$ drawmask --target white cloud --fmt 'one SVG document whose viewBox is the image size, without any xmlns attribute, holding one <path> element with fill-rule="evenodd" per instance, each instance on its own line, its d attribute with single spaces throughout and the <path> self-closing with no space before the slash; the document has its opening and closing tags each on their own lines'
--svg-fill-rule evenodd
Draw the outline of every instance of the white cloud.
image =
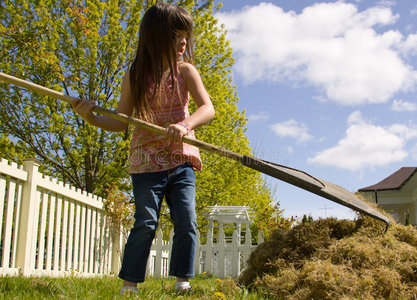
<svg viewBox="0 0 417 300">
<path fill-rule="evenodd" d="M 377 3 L 378 6 L 382 6 L 387 7 L 394 6 L 396 5 L 396 1 L 386 0 L 382 0 Z"/>
<path fill-rule="evenodd" d="M 303 123 L 299 123 L 293 119 L 290 119 L 290 120 L 272 125 L 271 127 L 277 136 L 282 137 L 290 137 L 295 139 L 300 143 L 305 142 L 312 139 L 313 137 L 308 133 L 308 129 L 306 125 Z"/>
<path fill-rule="evenodd" d="M 409 125 L 408 126 L 403 124 L 394 124 L 388 127 L 388 131 L 394 134 L 395 134 L 401 138 L 405 141 L 407 141 L 411 139 L 417 138 L 417 129 L 415 126 Z"/>
<path fill-rule="evenodd" d="M 417 34 L 410 34 L 401 46 L 401 48 L 404 54 L 408 56 L 415 55 L 417 55 Z"/>
<path fill-rule="evenodd" d="M 413 159 L 417 161 L 417 142 L 412 149 L 412 155 Z"/>
<path fill-rule="evenodd" d="M 270 114 L 266 111 L 262 111 L 256 114 L 252 114 L 248 116 L 248 120 L 251 121 L 264 121 L 269 119 L 270 118 Z"/>
<path fill-rule="evenodd" d="M 308 159 L 307 162 L 312 164 L 332 166 L 353 171 L 361 171 L 367 168 L 372 168 L 387 165 L 394 162 L 400 162 L 410 154 L 404 149 L 406 144 L 409 140 L 417 138 L 417 129 L 414 125 L 394 124 L 386 128 L 371 123 L 363 118 L 360 112 L 356 111 L 349 116 L 348 121 L 349 126 L 346 131 L 346 136 L 338 142 L 336 146 L 329 148 L 318 153 L 313 157 Z"/>
<path fill-rule="evenodd" d="M 262 3 L 256 6 L 246 6 L 243 10 L 216 14 L 220 21 L 225 24 L 236 58 L 235 70 L 248 84 L 261 80 L 281 82 L 306 83 L 317 87 L 324 92 L 326 99 L 348 105 L 367 103 L 384 103 L 395 93 L 407 89 L 417 81 L 417 71 L 414 70 L 401 59 L 399 49 L 404 41 L 403 35 L 399 31 L 389 30 L 378 34 L 372 27 L 393 24 L 398 19 L 398 15 L 394 15 L 389 7 L 372 7 L 360 12 L 354 4 L 338 1 L 333 3 L 321 3 L 306 7 L 299 15 L 293 11 L 286 12 L 281 8 L 271 3 Z"/>
<path fill-rule="evenodd" d="M 391 108 L 394 111 L 402 112 L 405 111 L 409 111 L 409 112 L 417 110 L 417 103 L 405 101 L 401 100 L 394 100 L 392 105 Z"/>
</svg>

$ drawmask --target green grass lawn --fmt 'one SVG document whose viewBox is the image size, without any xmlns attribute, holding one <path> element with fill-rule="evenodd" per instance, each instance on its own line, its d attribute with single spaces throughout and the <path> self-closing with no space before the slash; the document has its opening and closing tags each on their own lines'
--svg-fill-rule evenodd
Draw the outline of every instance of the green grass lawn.
<svg viewBox="0 0 417 300">
<path fill-rule="evenodd" d="M 64 278 L 34 277 L 27 278 L 23 277 L 0 277 L 0 299 L 269 299 L 260 294 L 248 291 L 242 287 L 238 286 L 233 279 L 219 279 L 212 277 L 208 277 L 203 275 L 191 280 L 193 290 L 191 294 L 178 295 L 173 290 L 175 279 L 148 279 L 143 283 L 138 285 L 139 294 L 135 295 L 119 295 L 119 291 L 122 285 L 122 281 L 114 276 L 98 277 L 92 278 L 68 277 Z"/>
</svg>

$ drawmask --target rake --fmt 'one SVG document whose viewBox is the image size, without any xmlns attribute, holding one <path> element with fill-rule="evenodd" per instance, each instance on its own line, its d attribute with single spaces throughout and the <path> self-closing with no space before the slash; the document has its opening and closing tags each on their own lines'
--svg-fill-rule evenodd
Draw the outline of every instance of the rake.
<svg viewBox="0 0 417 300">
<path fill-rule="evenodd" d="M 352 193 L 337 185 L 332 183 L 315 177 L 303 171 L 253 157 L 239 154 L 190 137 L 184 136 L 181 141 L 205 150 L 237 161 L 243 165 L 250 168 L 303 189 L 320 196 L 381 221 L 386 224 L 386 230 L 390 226 L 390 222 L 388 218 L 368 204 L 360 199 Z M 10 84 L 13 84 L 28 90 L 34 92 L 70 103 L 79 98 L 72 97 L 59 92 L 7 74 L 0 72 L 0 80 Z M 165 134 L 165 128 L 144 121 L 130 116 L 103 108 L 99 106 L 95 106 L 92 110 L 96 113 L 110 117 L 114 119 L 158 133 Z"/>
</svg>

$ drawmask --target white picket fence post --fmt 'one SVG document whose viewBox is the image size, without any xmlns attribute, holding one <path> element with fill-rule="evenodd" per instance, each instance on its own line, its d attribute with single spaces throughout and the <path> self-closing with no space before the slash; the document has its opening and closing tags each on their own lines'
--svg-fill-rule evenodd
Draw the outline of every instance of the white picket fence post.
<svg viewBox="0 0 417 300">
<path fill-rule="evenodd" d="M 27 179 L 21 178 L 19 179 L 24 180 L 21 202 L 21 207 L 19 221 L 18 220 L 19 230 L 16 252 L 16 267 L 20 267 L 22 275 L 27 276 L 31 274 L 31 270 L 34 269 L 35 259 L 34 255 L 36 246 L 37 231 L 35 231 L 34 225 L 38 220 L 38 215 L 35 210 L 37 205 L 37 200 L 36 196 L 37 192 L 38 169 L 41 164 L 37 161 L 32 159 L 24 161 L 24 169 L 27 173 Z M 3 249 L 2 254 L 7 256 L 8 249 Z M 2 267 L 6 266 L 4 263 Z"/>
<path fill-rule="evenodd" d="M 213 236 L 213 228 L 209 228 L 205 245 L 201 245 L 201 250 L 204 251 L 205 255 L 203 256 L 202 254 L 203 260 L 203 272 L 205 272 L 208 274 L 213 274 L 214 269 L 213 266 L 214 247 Z"/>
<path fill-rule="evenodd" d="M 226 244 L 224 231 L 222 223 L 219 223 L 219 234 L 217 244 L 215 245 L 216 250 L 215 252 L 217 261 L 215 262 L 217 263 L 218 277 L 223 278 L 225 277 L 225 264 L 226 248 Z"/>
<path fill-rule="evenodd" d="M 161 278 L 168 277 L 169 267 L 169 262 L 171 254 L 170 247 L 172 245 L 173 231 L 171 231 L 169 241 L 163 241 L 163 234 L 161 229 L 158 229 L 156 236 L 152 244 L 149 257 L 147 265 L 147 276 L 151 276 L 155 278 Z"/>
<path fill-rule="evenodd" d="M 231 268 L 231 277 L 237 278 L 240 274 L 241 268 L 241 262 L 239 250 L 239 238 L 237 230 L 233 230 L 233 235 L 231 247 L 231 257 L 237 259 L 232 259 Z"/>
</svg>

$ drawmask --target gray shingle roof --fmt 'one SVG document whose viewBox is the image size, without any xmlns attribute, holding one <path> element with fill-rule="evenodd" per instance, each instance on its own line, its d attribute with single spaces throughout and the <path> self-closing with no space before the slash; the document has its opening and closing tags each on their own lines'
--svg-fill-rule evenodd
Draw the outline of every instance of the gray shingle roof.
<svg viewBox="0 0 417 300">
<path fill-rule="evenodd" d="M 401 188 L 416 172 L 417 171 L 417 167 L 403 167 L 391 175 L 384 179 L 378 183 L 367 187 L 362 188 L 357 191 L 361 192 L 372 191 L 393 190 L 397 190 Z"/>
</svg>

